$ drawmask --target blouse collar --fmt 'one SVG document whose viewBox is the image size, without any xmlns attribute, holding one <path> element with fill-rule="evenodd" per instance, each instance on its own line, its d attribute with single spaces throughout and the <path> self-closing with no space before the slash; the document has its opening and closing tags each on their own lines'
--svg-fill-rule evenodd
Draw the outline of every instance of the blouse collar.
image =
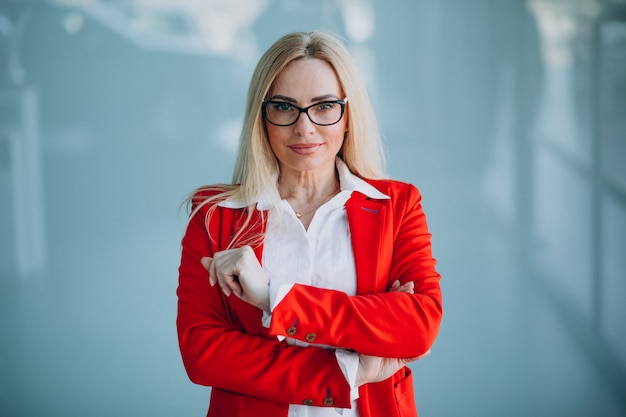
<svg viewBox="0 0 626 417">
<path fill-rule="evenodd" d="M 390 197 L 383 193 L 361 178 L 353 174 L 345 163 L 341 158 L 336 157 L 336 166 L 338 173 L 341 192 L 345 191 L 350 192 L 357 191 L 372 199 L 389 199 Z M 256 206 L 257 210 L 263 211 L 271 208 L 278 204 L 281 200 L 276 190 L 266 190 L 259 195 Z M 244 208 L 248 204 L 231 197 L 217 204 L 221 207 L 236 209 Z"/>
</svg>

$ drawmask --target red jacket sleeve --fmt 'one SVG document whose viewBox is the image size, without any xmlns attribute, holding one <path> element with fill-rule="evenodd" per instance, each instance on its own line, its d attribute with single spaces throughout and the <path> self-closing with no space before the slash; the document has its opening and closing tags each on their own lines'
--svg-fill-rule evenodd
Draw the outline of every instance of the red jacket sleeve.
<svg viewBox="0 0 626 417">
<path fill-rule="evenodd" d="M 350 407 L 349 387 L 337 363 L 333 350 L 290 346 L 263 332 L 260 310 L 246 305 L 235 297 L 226 298 L 218 287 L 210 287 L 207 274 L 199 260 L 219 250 L 219 235 L 210 240 L 204 218 L 206 210 L 201 210 L 193 216 L 188 225 L 182 244 L 182 253 L 179 274 L 177 327 L 182 358 L 190 379 L 196 383 L 288 404 L 301 404 L 306 399 L 313 400 L 311 405 L 323 406 L 325 397 L 332 396 L 334 407 Z M 224 219 L 224 209 L 219 208 L 215 213 L 216 219 L 212 232 L 218 235 L 232 226 Z M 254 320 L 258 319 L 259 327 L 252 332 L 248 331 L 242 323 L 247 320 L 242 315 L 254 315 Z"/>
<path fill-rule="evenodd" d="M 296 284 L 273 310 L 270 334 L 287 335 L 300 340 L 351 349 L 364 354 L 386 357 L 409 358 L 424 354 L 432 345 L 438 332 L 442 313 L 441 291 L 439 284 L 440 277 L 435 268 L 436 262 L 432 256 L 430 238 L 418 190 L 411 185 L 394 182 L 392 187 L 386 191 L 392 198 L 385 203 L 386 220 L 384 232 L 392 235 L 391 243 L 380 248 L 381 263 L 388 257 L 389 267 L 373 278 L 359 276 L 357 279 L 377 279 L 378 293 L 350 296 L 342 292 Z M 396 278 L 405 283 L 412 280 L 415 284 L 414 294 L 384 292 Z M 362 246 L 372 243 L 353 240 L 355 253 Z"/>
</svg>

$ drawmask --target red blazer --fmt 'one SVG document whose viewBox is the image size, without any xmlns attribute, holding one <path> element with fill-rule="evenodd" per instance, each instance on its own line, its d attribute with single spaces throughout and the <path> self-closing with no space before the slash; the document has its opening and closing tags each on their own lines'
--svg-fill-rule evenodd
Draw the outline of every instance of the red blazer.
<svg viewBox="0 0 626 417">
<path fill-rule="evenodd" d="M 182 359 L 189 377 L 195 383 L 212 387 L 208 416 L 287 416 L 289 404 L 305 404 L 317 406 L 350 407 L 350 390 L 332 349 L 292 346 L 277 340 L 277 335 L 285 335 L 304 341 L 350 349 L 360 353 L 384 357 L 407 358 L 422 355 L 431 347 L 438 332 L 442 313 L 441 293 L 425 217 L 422 210 L 420 193 L 414 186 L 392 180 L 367 180 L 391 199 L 370 199 L 355 190 L 346 206 L 357 272 L 357 296 L 349 296 L 343 292 L 297 284 L 274 309 L 270 329 L 262 327 L 262 311 L 233 296 L 225 297 L 218 286 L 211 287 L 200 259 L 225 249 L 245 218 L 244 209 L 217 208 L 207 226 L 205 221 L 206 205 L 191 219 L 182 242 L 182 256 L 179 274 L 177 328 Z M 410 368 L 406 367 L 385 381 L 361 386 L 357 406 L 362 417 L 417 416 Z M 395 279 L 415 282 L 414 294 L 387 292 Z M 262 259 L 263 244 L 255 248 L 258 259 Z M 262 232 L 264 227 L 260 221 L 252 233 Z M 254 209 L 253 222 L 262 214 Z"/>
</svg>

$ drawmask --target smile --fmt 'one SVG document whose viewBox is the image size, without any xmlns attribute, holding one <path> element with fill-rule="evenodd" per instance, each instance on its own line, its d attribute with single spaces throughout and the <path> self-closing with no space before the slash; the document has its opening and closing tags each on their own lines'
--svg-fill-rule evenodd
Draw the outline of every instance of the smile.
<svg viewBox="0 0 626 417">
<path fill-rule="evenodd" d="M 296 153 L 302 155 L 307 155 L 315 153 L 315 152 L 324 145 L 318 143 L 316 144 L 301 144 L 293 145 L 289 146 L 290 149 Z"/>
</svg>

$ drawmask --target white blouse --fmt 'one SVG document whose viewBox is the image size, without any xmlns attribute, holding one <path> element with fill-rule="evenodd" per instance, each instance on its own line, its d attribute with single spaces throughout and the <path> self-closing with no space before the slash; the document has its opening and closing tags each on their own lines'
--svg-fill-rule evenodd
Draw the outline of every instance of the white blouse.
<svg viewBox="0 0 626 417">
<path fill-rule="evenodd" d="M 270 281 L 270 304 L 272 311 L 296 283 L 343 291 L 349 295 L 356 295 L 356 273 L 345 204 L 355 190 L 372 198 L 381 199 L 390 198 L 369 184 L 351 173 L 343 161 L 337 157 L 337 166 L 341 191 L 331 199 L 318 208 L 307 230 L 296 216 L 294 211 L 287 201 L 269 197 L 270 193 L 262 195 L 257 204 L 257 210 L 268 210 L 268 220 L 265 238 L 262 265 Z M 341 369 L 352 390 L 351 393 L 352 409 L 317 407 L 293 404 L 289 408 L 289 417 L 335 417 L 339 415 L 346 417 L 359 417 L 356 402 L 359 388 L 355 386 L 356 375 L 358 368 L 358 354 L 347 350 L 337 349 L 336 356 Z M 310 346 L 306 343 L 286 337 L 286 342 L 293 345 Z M 238 207 L 236 202 L 228 200 L 220 204 L 232 208 Z M 263 322 L 268 328 L 272 314 L 265 314 Z"/>
</svg>

